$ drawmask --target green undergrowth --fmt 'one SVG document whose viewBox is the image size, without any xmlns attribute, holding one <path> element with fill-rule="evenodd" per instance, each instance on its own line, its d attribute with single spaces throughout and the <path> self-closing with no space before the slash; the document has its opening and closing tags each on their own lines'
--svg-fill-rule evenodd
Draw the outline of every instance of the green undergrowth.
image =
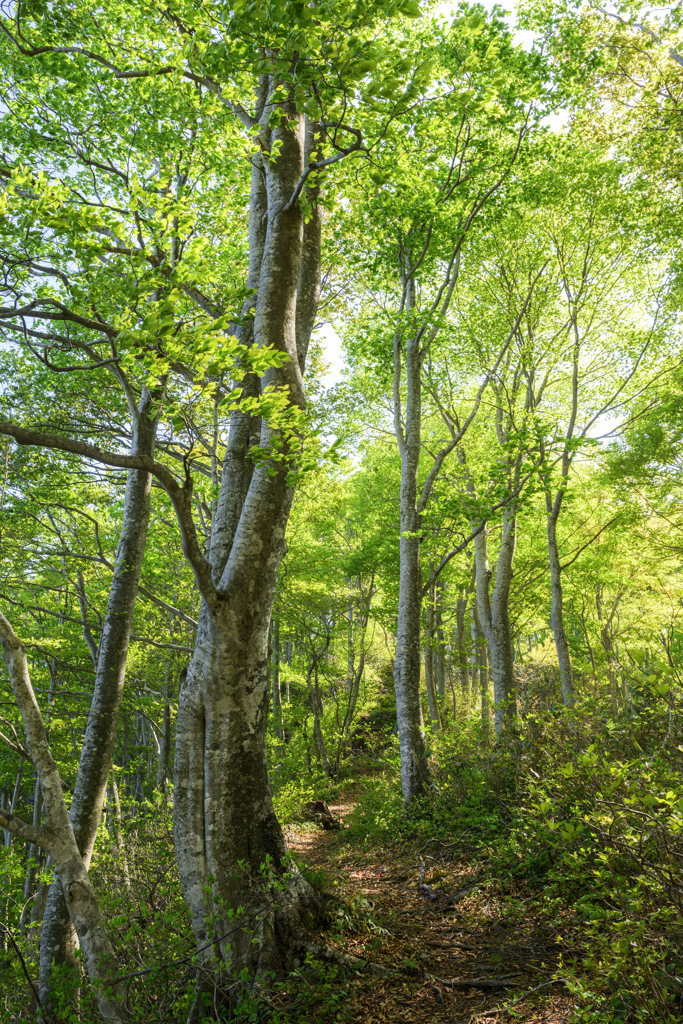
<svg viewBox="0 0 683 1024">
<path fill-rule="evenodd" d="M 473 720 L 431 737 L 432 794 L 405 811 L 400 790 L 400 767 L 396 740 L 386 735 L 381 752 L 384 773 L 368 779 L 343 836 L 348 844 L 371 851 L 401 842 L 416 847 L 442 842 L 454 859 L 465 860 L 478 882 L 497 898 L 507 919 L 522 921 L 530 912 L 566 934 L 575 953 L 561 961 L 557 972 L 578 999 L 574 1020 L 589 1024 L 680 1021 L 683 1013 L 683 751 L 680 721 L 681 695 L 660 684 L 642 687 L 639 704 L 634 703 L 615 721 L 596 702 L 586 702 L 571 715 L 537 714 L 518 724 L 515 733 L 482 751 L 479 725 Z"/>
<path fill-rule="evenodd" d="M 334 800 L 353 791 L 355 806 L 338 838 L 357 859 L 370 861 L 401 845 L 413 853 L 428 846 L 466 868 L 464 885 L 474 882 L 508 922 L 520 924 L 532 917 L 552 925 L 572 952 L 561 957 L 556 972 L 575 996 L 575 1024 L 672 1024 L 683 1017 L 683 702 L 676 686 L 658 679 L 633 687 L 632 700 L 615 719 L 599 701 L 583 701 L 571 715 L 535 710 L 495 744 L 484 748 L 477 716 L 461 709 L 456 724 L 445 715 L 444 732 L 430 736 L 431 793 L 405 811 L 400 786 L 400 763 L 391 696 L 376 689 L 363 706 L 336 778 L 326 778 L 313 752 L 296 743 L 283 757 L 274 795 L 282 824 L 305 828 L 302 810 L 308 799 Z M 123 805 L 121 820 L 100 831 L 91 872 L 117 951 L 118 971 L 125 976 L 132 1021 L 186 1021 L 195 986 L 194 939 L 175 864 L 170 802 L 159 794 L 154 800 Z M 246 983 L 227 1013 L 207 1014 L 206 1020 L 294 1022 L 353 1019 L 351 989 L 362 980 L 340 976 L 338 970 L 308 961 L 264 996 L 253 998 Z M 16 850 L 0 849 L 0 873 L 4 919 L 17 939 L 30 975 L 37 976 L 37 926 L 19 927 L 21 904 L 12 894 L 19 893 L 24 866 Z M 360 929 L 372 939 L 383 927 L 360 897 L 353 905 L 335 901 L 328 936 L 341 949 Z M 3 1011 L 9 1020 L 34 1020 L 22 965 L 5 943 Z M 88 996 L 80 970 L 59 976 L 59 1020 L 82 1024 L 100 1019 Z M 335 894 L 335 873 L 293 858 L 314 886 Z"/>
</svg>

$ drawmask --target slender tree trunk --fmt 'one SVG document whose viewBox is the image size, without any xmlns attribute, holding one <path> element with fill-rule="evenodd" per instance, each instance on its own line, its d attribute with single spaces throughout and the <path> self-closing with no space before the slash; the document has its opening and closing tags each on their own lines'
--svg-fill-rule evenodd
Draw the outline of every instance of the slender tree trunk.
<svg viewBox="0 0 683 1024">
<path fill-rule="evenodd" d="M 512 577 L 512 567 L 516 542 L 516 522 L 514 510 L 506 509 L 504 513 L 500 551 L 497 562 L 495 583 L 491 594 L 491 572 L 489 568 L 487 549 L 487 529 L 483 529 L 475 539 L 476 594 L 478 615 L 488 646 L 493 674 L 495 729 L 497 734 L 510 727 L 516 715 L 516 691 L 514 673 L 514 649 L 509 614 L 509 596 Z"/>
<path fill-rule="evenodd" d="M 427 608 L 425 635 L 424 662 L 425 666 L 425 683 L 432 730 L 436 732 L 441 731 L 441 722 L 436 693 L 435 680 L 435 662 L 433 641 L 434 637 L 434 614 L 433 591 L 429 595 L 430 599 Z"/>
<path fill-rule="evenodd" d="M 39 857 L 39 847 L 32 842 L 28 849 L 28 865 L 24 884 L 23 895 L 24 905 L 20 919 L 20 933 L 23 937 L 26 933 L 27 923 L 31 920 L 32 899 Z M 41 823 L 43 804 L 42 791 L 37 777 L 34 788 L 34 795 L 32 823 L 34 829 L 38 829 Z"/>
<path fill-rule="evenodd" d="M 282 741 L 284 737 L 282 719 L 282 707 L 280 673 L 280 652 L 279 623 L 277 619 L 273 619 L 271 629 L 272 645 L 272 710 L 274 726 L 276 734 L 279 740 Z"/>
<path fill-rule="evenodd" d="M 488 661 L 486 640 L 479 620 L 476 599 L 472 607 L 472 633 L 473 657 L 473 689 L 476 689 L 477 683 L 479 688 L 482 730 L 482 741 L 484 746 L 488 746 L 490 738 L 489 680 L 488 675 Z"/>
<path fill-rule="evenodd" d="M 19 764 L 10 806 L 10 810 L 12 814 L 16 813 L 18 807 L 21 791 L 24 758 L 21 758 Z M 5 844 L 7 848 L 11 847 L 12 841 L 12 835 L 8 830 L 4 830 Z"/>
<path fill-rule="evenodd" d="M 457 702 L 455 689 L 453 681 L 452 674 L 449 672 L 448 680 L 452 698 L 453 714 L 453 718 L 454 726 L 457 721 Z"/>
<path fill-rule="evenodd" d="M 70 811 L 75 836 L 86 870 L 89 865 L 105 798 L 124 685 L 127 656 L 149 521 L 151 475 L 141 470 L 129 470 L 125 495 L 122 527 L 104 624 L 97 655 L 94 691 L 82 746 Z M 53 964 L 73 962 L 74 934 L 61 886 L 57 880 L 48 893 L 41 936 L 39 996 L 44 1007 L 50 1004 L 50 982 Z M 144 390 L 133 423 L 132 454 L 153 458 L 157 421 L 151 417 L 152 395 Z"/>
<path fill-rule="evenodd" d="M 466 614 L 468 606 L 468 598 L 460 596 L 457 601 L 456 610 L 456 648 L 458 664 L 460 688 L 462 693 L 463 703 L 466 708 L 470 706 L 470 684 L 468 666 L 468 660 L 465 637 L 466 633 Z"/>
<path fill-rule="evenodd" d="M 445 640 L 442 622 L 443 616 L 443 580 L 438 580 L 436 588 L 435 614 L 434 618 L 436 647 L 435 646 L 436 679 L 437 697 L 442 700 L 445 696 L 446 688 Z"/>
<path fill-rule="evenodd" d="M 347 611 L 347 671 L 346 685 L 347 693 L 351 691 L 355 675 L 355 667 L 354 632 L 353 627 L 354 623 L 353 582 L 351 579 L 347 579 L 347 584 L 349 592 Z"/>
<path fill-rule="evenodd" d="M 123 822 L 119 792 L 114 772 L 112 772 L 108 788 L 108 813 L 114 845 L 117 855 L 121 862 L 122 871 L 126 888 L 130 889 L 131 884 L 129 868 L 123 831 Z"/>
<path fill-rule="evenodd" d="M 172 665 L 170 657 L 166 665 L 164 689 L 164 701 L 161 732 L 158 754 L 156 781 L 156 790 L 161 793 L 166 793 L 169 760 L 171 744 L 171 712 L 172 686 L 171 681 Z"/>
<path fill-rule="evenodd" d="M 0 824 L 25 840 L 39 844 L 52 858 L 57 879 L 65 895 L 71 921 L 79 939 L 100 1012 L 105 1021 L 122 1022 L 126 1016 L 121 1003 L 117 1001 L 118 992 L 112 977 L 116 971 L 116 963 L 104 920 L 90 882 L 83 858 L 78 848 L 71 820 L 65 804 L 59 772 L 50 750 L 41 713 L 30 681 L 25 651 L 5 617 L 0 614 L 0 637 L 14 695 L 23 720 L 27 748 L 36 769 L 45 807 L 46 825 L 38 828 L 28 825 L 9 812 L 0 812 Z"/>
<path fill-rule="evenodd" d="M 314 720 L 314 740 L 319 760 L 326 778 L 330 777 L 330 769 L 322 727 L 322 718 L 323 710 L 319 684 L 319 659 L 315 658 L 309 670 L 309 687 Z M 314 680 L 313 686 L 310 685 L 310 677 L 312 671 Z"/>
<path fill-rule="evenodd" d="M 345 740 L 350 732 L 355 714 L 361 681 L 364 671 L 365 653 L 362 640 L 359 663 L 351 680 L 347 698 L 347 703 L 344 716 L 339 733 L 335 763 L 334 775 L 338 776 L 342 752 Z"/>
<path fill-rule="evenodd" d="M 354 620 L 352 600 L 349 604 L 349 631 L 347 637 L 348 650 L 347 655 L 347 686 L 348 692 L 346 708 L 340 730 L 336 753 L 334 775 L 338 775 L 341 758 L 345 740 L 349 736 L 355 715 L 361 680 L 363 679 L 365 664 L 365 641 L 372 599 L 376 590 L 373 577 L 365 595 L 357 579 L 359 598 L 359 612 L 356 618 L 358 625 L 357 636 L 354 637 L 353 624 Z M 355 664 L 355 642 L 357 638 L 359 646 L 359 656 L 358 665 Z"/>
<path fill-rule="evenodd" d="M 421 665 L 421 625 L 422 579 L 420 563 L 421 516 L 418 512 L 418 498 L 417 487 L 421 432 L 421 360 L 417 343 L 411 339 L 406 344 L 405 367 L 408 396 L 406 406 L 405 423 L 401 421 L 400 396 L 395 393 L 395 425 L 401 456 L 399 606 L 398 610 L 397 639 L 394 672 L 401 765 L 402 792 L 406 804 L 430 792 L 431 780 L 426 753 L 420 693 Z M 401 357 L 398 338 L 394 349 L 395 377 L 400 377 Z M 409 309 L 414 305 L 414 283 L 411 279 L 407 286 Z"/>
<path fill-rule="evenodd" d="M 553 509 L 547 517 L 547 537 L 551 582 L 551 627 L 553 632 L 557 653 L 563 699 L 566 707 L 571 708 L 574 702 L 574 689 L 571 657 L 564 623 L 562 586 L 561 579 L 561 568 L 557 538 L 557 522 L 560 508 L 558 504 L 557 511 Z"/>
</svg>

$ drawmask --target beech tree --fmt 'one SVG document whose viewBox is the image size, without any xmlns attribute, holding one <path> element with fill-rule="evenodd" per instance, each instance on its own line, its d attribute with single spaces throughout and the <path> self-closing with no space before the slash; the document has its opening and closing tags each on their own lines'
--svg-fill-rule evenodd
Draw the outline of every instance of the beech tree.
<svg viewBox="0 0 683 1024">
<path fill-rule="evenodd" d="M 157 478 L 171 498 L 202 602 L 195 649 L 179 699 L 174 776 L 175 839 L 180 872 L 205 968 L 212 962 L 211 943 L 219 943 L 232 969 L 250 968 L 260 977 L 287 967 L 302 950 L 321 948 L 300 927 L 298 902 L 311 903 L 313 893 L 296 871 L 289 879 L 289 897 L 274 905 L 260 871 L 270 862 L 278 874 L 286 869 L 286 846 L 272 807 L 265 757 L 265 732 L 269 690 L 267 644 L 271 611 L 301 450 L 305 397 L 302 374 L 320 295 L 321 172 L 342 159 L 369 150 L 425 86 L 427 75 L 410 75 L 415 65 L 401 38 L 384 48 L 373 36 L 399 4 L 370 6 L 351 13 L 335 3 L 325 4 L 314 19 L 306 6 L 275 14 L 268 5 L 230 11 L 219 6 L 196 10 L 181 3 L 172 10 L 138 10 L 140 41 L 131 46 L 113 8 L 91 22 L 88 9 L 78 10 L 58 23 L 31 18 L 2 25 L 16 51 L 14 68 L 54 74 L 53 96 L 64 99 L 63 79 L 86 98 L 90 88 L 155 104 L 161 128 L 147 129 L 157 163 L 145 188 L 140 183 L 144 166 L 106 161 L 107 195 L 126 194 L 127 205 L 103 203 L 94 214 L 87 199 L 19 162 L 7 168 L 8 198 L 35 204 L 55 233 L 78 238 L 82 258 L 112 255 L 145 271 L 134 278 L 135 306 L 104 320 L 93 295 L 57 274 L 57 295 L 39 289 L 27 304 L 19 294 L 3 315 L 11 324 L 42 315 L 103 335 L 108 360 L 142 361 L 162 390 L 168 373 L 179 373 L 196 388 L 217 372 L 203 355 L 219 353 L 218 374 L 236 356 L 242 372 L 226 371 L 237 382 L 225 406 L 231 418 L 207 554 L 202 549 L 193 518 L 193 481 L 187 454 L 182 485 L 167 466 L 145 454 L 123 455 L 86 442 L 10 423 L 0 429 L 18 442 L 54 448 Z M 219 131 L 222 146 L 239 149 L 235 180 L 248 173 L 249 235 L 246 295 L 240 314 L 234 314 L 235 293 L 204 283 L 209 265 L 195 239 L 193 205 L 200 194 L 203 211 L 217 179 L 224 183 L 223 150 L 209 140 Z M 183 125 L 183 149 L 169 156 L 166 133 L 174 121 Z M 249 928 L 229 928 L 234 912 L 249 906 Z M 360 119 L 357 90 L 372 103 L 373 118 Z M 89 151 L 85 164 L 96 174 L 102 161 Z M 191 171 L 198 153 L 203 161 L 195 189 Z M 108 129 L 117 140 L 128 137 L 117 133 L 114 117 Z M 62 220 L 69 199 L 75 211 Z M 396 76 L 396 56 L 400 56 L 402 78 Z M 233 334 L 219 333 L 233 320 Z M 420 13 L 408 2 L 406 13 Z"/>
<path fill-rule="evenodd" d="M 387 168 L 398 162 L 401 182 L 383 190 L 379 170 L 376 192 L 366 191 L 362 205 L 362 237 L 372 256 L 366 264 L 363 340 L 364 352 L 352 346 L 360 359 L 376 358 L 393 393 L 392 421 L 402 461 L 400 585 L 395 676 L 404 797 L 407 803 L 429 792 L 430 783 L 420 711 L 421 615 L 423 584 L 420 561 L 423 516 L 446 459 L 456 449 L 480 409 L 483 393 L 503 358 L 509 338 L 483 375 L 467 384 L 471 406 L 459 422 L 445 408 L 443 420 L 448 438 L 436 448 L 419 484 L 424 375 L 429 362 L 435 358 L 441 336 L 450 334 L 449 318 L 461 278 L 467 271 L 466 241 L 479 230 L 483 230 L 495 204 L 504 203 L 504 190 L 538 112 L 531 97 L 540 95 L 543 71 L 539 58 L 514 48 L 510 33 L 495 19 L 488 22 L 478 13 L 441 30 L 438 75 L 443 82 L 457 80 L 465 89 L 443 89 L 426 111 L 412 137 L 400 140 L 388 133 L 382 151 Z"/>
</svg>

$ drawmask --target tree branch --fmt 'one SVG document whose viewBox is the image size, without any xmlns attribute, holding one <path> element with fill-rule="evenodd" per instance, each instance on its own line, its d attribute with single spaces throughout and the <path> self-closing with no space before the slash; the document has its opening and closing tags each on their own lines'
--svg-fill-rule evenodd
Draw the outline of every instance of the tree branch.
<svg viewBox="0 0 683 1024">
<path fill-rule="evenodd" d="M 607 522 L 593 537 L 578 549 L 573 557 L 566 563 L 560 566 L 560 571 L 564 570 L 573 564 L 582 552 L 588 547 L 600 536 L 602 532 L 614 523 L 618 519 L 618 515 L 615 515 L 612 519 Z"/>
<path fill-rule="evenodd" d="M 188 474 L 185 485 L 181 487 L 168 469 L 162 464 L 143 456 L 120 455 L 104 451 L 97 446 L 56 435 L 44 433 L 0 421 L 0 434 L 12 437 L 18 444 L 58 450 L 77 455 L 115 468 L 134 469 L 150 473 L 162 484 L 172 502 L 180 529 L 183 551 L 193 570 L 198 588 L 210 607 L 215 608 L 220 597 L 211 579 L 211 567 L 201 551 L 191 510 L 192 480 Z"/>
</svg>

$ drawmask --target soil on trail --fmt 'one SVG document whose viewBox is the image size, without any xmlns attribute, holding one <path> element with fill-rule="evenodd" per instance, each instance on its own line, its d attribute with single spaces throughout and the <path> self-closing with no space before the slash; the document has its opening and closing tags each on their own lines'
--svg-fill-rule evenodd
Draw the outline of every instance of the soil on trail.
<svg viewBox="0 0 683 1024">
<path fill-rule="evenodd" d="M 508 1019 L 534 1024 L 559 1024 L 570 1020 L 573 1002 L 564 986 L 551 980 L 562 953 L 568 959 L 573 951 L 555 928 L 526 915 L 519 923 L 511 923 L 503 895 L 496 895 L 488 884 L 478 885 L 472 866 L 461 859 L 450 860 L 450 850 L 434 843 L 423 849 L 423 884 L 430 892 L 420 889 L 419 846 L 405 844 L 365 850 L 345 840 L 344 831 L 325 831 L 316 824 L 289 827 L 288 843 L 313 873 L 324 873 L 327 885 L 353 912 L 351 930 L 325 935 L 324 939 L 346 952 L 391 969 L 385 977 L 362 975 L 349 984 L 346 1005 L 351 1020 L 368 1024 L 388 1022 L 434 1022 L 440 1024 L 491 1024 Z M 347 794 L 329 808 L 342 825 L 353 809 L 355 795 Z M 321 1005 L 317 1022 L 340 1019 Z"/>
</svg>

